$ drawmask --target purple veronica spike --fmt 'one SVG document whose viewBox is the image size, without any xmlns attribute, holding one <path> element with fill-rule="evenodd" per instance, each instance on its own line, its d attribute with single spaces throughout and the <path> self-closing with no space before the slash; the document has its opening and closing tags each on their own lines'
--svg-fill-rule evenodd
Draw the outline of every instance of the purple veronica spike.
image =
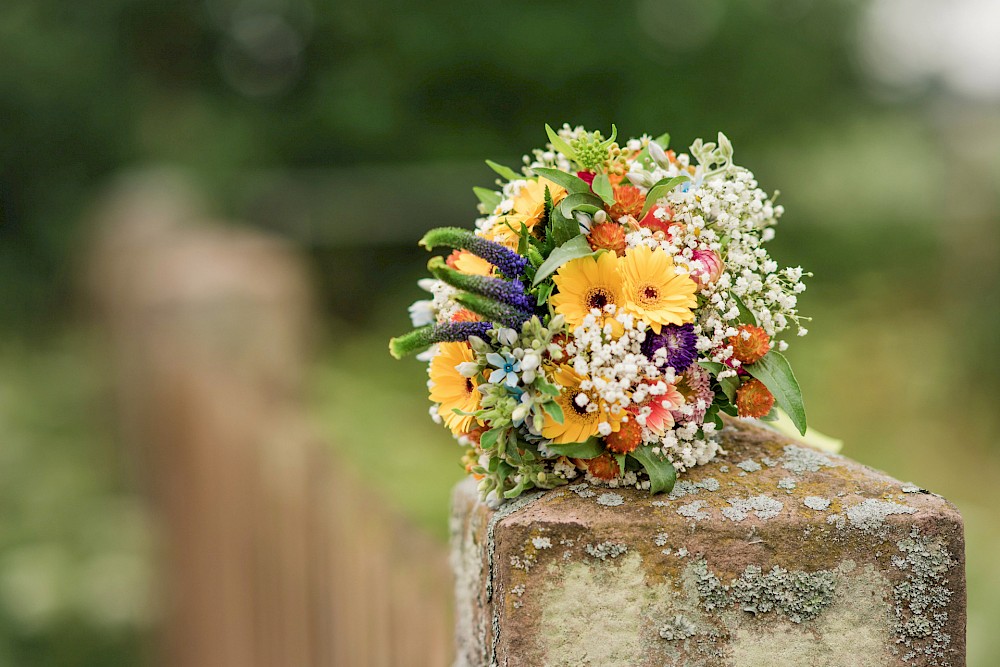
<svg viewBox="0 0 1000 667">
<path fill-rule="evenodd" d="M 453 342 L 466 341 L 469 337 L 474 335 L 485 339 L 488 331 L 495 326 L 489 322 L 448 322 L 435 325 L 433 330 L 432 337 L 435 342 Z"/>
<path fill-rule="evenodd" d="M 466 249 L 490 263 L 499 268 L 504 275 L 512 278 L 522 275 L 528 262 L 526 258 L 498 243 L 491 241 L 470 233 L 470 237 L 466 242 Z"/>
<path fill-rule="evenodd" d="M 659 366 L 669 365 L 678 373 L 683 372 L 693 363 L 697 356 L 696 342 L 697 338 L 692 324 L 677 325 L 664 325 L 659 334 L 650 332 L 642 344 L 641 349 L 644 355 Z M 657 358 L 656 353 L 663 348 L 666 352 L 665 357 Z"/>
<path fill-rule="evenodd" d="M 493 278 L 474 276 L 475 286 L 475 291 L 485 296 L 506 304 L 520 311 L 531 313 L 534 309 L 534 302 L 529 296 L 525 294 L 523 284 L 517 280 L 509 281 Z"/>
</svg>

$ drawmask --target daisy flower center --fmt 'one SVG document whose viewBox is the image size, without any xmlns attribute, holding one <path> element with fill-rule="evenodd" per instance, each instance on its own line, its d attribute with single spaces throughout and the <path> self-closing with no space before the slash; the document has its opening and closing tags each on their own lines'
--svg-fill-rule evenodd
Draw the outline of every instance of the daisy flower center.
<svg viewBox="0 0 1000 667">
<path fill-rule="evenodd" d="M 588 291 L 586 298 L 587 307 L 591 309 L 595 308 L 602 310 L 606 305 L 612 301 L 612 295 L 610 291 L 602 287 L 595 287 Z"/>
<path fill-rule="evenodd" d="M 585 417 L 590 416 L 586 409 L 587 405 L 586 401 L 582 406 L 576 400 L 581 394 L 586 395 L 582 392 L 577 392 L 579 393 L 574 394 L 572 398 L 569 402 L 573 409 L 575 413 L 581 416 Z"/>
<path fill-rule="evenodd" d="M 660 294 L 656 286 L 647 284 L 639 289 L 638 292 L 640 296 L 640 302 L 646 305 L 654 303 L 658 301 Z"/>
</svg>

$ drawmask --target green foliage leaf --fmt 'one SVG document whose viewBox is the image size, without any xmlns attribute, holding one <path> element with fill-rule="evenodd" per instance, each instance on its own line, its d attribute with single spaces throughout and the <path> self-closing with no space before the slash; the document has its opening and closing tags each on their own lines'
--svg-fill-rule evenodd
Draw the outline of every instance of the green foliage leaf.
<svg viewBox="0 0 1000 667">
<path fill-rule="evenodd" d="M 670 133 L 664 133 L 652 140 L 665 150 L 668 148 L 670 140 Z"/>
<path fill-rule="evenodd" d="M 496 445 L 498 438 L 503 430 L 495 428 L 487 431 L 481 435 L 480 441 L 480 445 L 483 450 L 490 450 Z"/>
<path fill-rule="evenodd" d="M 761 381 L 775 397 L 777 405 L 789 416 L 799 433 L 804 435 L 806 431 L 806 415 L 799 385 L 786 358 L 777 351 L 772 349 L 764 357 L 754 364 L 749 364 L 742 366 L 751 376 Z"/>
<path fill-rule="evenodd" d="M 699 365 L 710 372 L 712 376 L 716 376 L 725 368 L 724 364 L 717 362 L 703 361 L 699 361 L 698 364 Z"/>
<path fill-rule="evenodd" d="M 575 175 L 558 169 L 552 168 L 535 167 L 531 169 L 536 175 L 544 177 L 550 181 L 567 189 L 568 193 L 586 192 L 590 192 L 590 187 L 586 182 Z"/>
<path fill-rule="evenodd" d="M 486 164 L 498 174 L 509 181 L 517 180 L 521 180 L 525 178 L 523 175 L 516 172 L 510 168 L 499 164 L 490 160 L 485 160 Z"/>
<path fill-rule="evenodd" d="M 568 143 L 558 135 L 547 123 L 545 127 L 549 140 L 555 150 L 556 150 L 571 160 L 576 160 L 576 153 Z"/>
<path fill-rule="evenodd" d="M 752 311 L 750 311 L 743 301 L 734 293 L 730 292 L 730 294 L 735 301 L 739 310 L 739 320 L 741 323 L 748 324 L 757 325 L 758 323 L 756 318 Z"/>
<path fill-rule="evenodd" d="M 590 459 L 600 455 L 604 452 L 604 448 L 597 437 L 592 437 L 587 440 L 579 443 L 557 444 L 547 444 L 546 448 L 558 454 L 573 458 Z"/>
<path fill-rule="evenodd" d="M 666 195 L 679 185 L 690 180 L 688 176 L 684 175 L 680 175 L 675 177 L 667 179 L 663 179 L 652 186 L 647 193 L 645 203 L 639 219 L 641 220 L 656 203 L 661 198 Z"/>
<path fill-rule="evenodd" d="M 738 376 L 728 376 L 717 380 L 722 390 L 726 397 L 731 403 L 735 404 L 735 398 L 736 392 L 741 383 Z"/>
<path fill-rule="evenodd" d="M 614 204 L 615 200 L 612 186 L 606 174 L 600 174 L 596 176 L 592 185 L 593 192 L 606 204 L 610 206 Z"/>
<path fill-rule="evenodd" d="M 581 235 L 580 226 L 574 216 L 565 216 L 560 209 L 554 209 L 549 230 L 547 234 L 547 240 L 551 242 L 551 248 L 555 248 L 564 244 L 570 240 Z"/>
<path fill-rule="evenodd" d="M 573 193 L 564 198 L 559 207 L 560 211 L 564 216 L 572 218 L 574 211 L 579 210 L 591 214 L 595 213 L 603 208 L 603 204 L 602 199 L 588 192 L 586 193 Z"/>
<path fill-rule="evenodd" d="M 652 447 L 647 444 L 638 448 L 630 454 L 634 458 L 644 467 L 650 479 L 651 484 L 650 489 L 651 493 L 669 493 L 674 486 L 676 479 L 676 471 L 673 465 L 665 458 L 652 452 Z"/>
<path fill-rule="evenodd" d="M 502 200 L 502 197 L 500 193 L 481 187 L 474 187 L 473 190 L 480 202 L 491 212 L 499 205 Z"/>
<path fill-rule="evenodd" d="M 533 286 L 537 286 L 540 282 L 559 269 L 562 265 L 571 260 L 594 255 L 585 235 L 579 235 L 554 249 L 544 263 L 538 268 L 533 281 Z"/>
<path fill-rule="evenodd" d="M 551 294 L 552 290 L 554 289 L 554 285 L 552 283 L 548 283 L 539 287 L 537 294 L 537 300 L 536 305 L 541 306 L 545 304 Z"/>
</svg>

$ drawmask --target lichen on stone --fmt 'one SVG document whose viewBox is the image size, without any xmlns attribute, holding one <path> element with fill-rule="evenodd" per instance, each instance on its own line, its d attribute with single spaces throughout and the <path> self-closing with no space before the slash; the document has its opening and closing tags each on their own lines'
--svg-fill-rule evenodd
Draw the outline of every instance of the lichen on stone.
<svg viewBox="0 0 1000 667">
<path fill-rule="evenodd" d="M 916 512 L 915 508 L 888 501 L 869 498 L 845 510 L 846 517 L 853 527 L 868 533 L 874 533 L 883 527 L 886 518 L 891 515 L 906 514 L 912 514 Z"/>
<path fill-rule="evenodd" d="M 777 484 L 778 488 L 783 489 L 789 492 L 789 493 L 796 488 L 797 484 L 795 479 L 791 477 L 781 478 Z"/>
<path fill-rule="evenodd" d="M 611 507 L 622 505 L 624 502 L 624 498 L 620 494 L 607 492 L 600 495 L 597 500 L 597 503 L 604 506 Z"/>
<path fill-rule="evenodd" d="M 669 541 L 669 536 L 666 532 L 661 532 L 656 535 L 654 539 L 654 544 L 659 547 L 665 546 Z"/>
<path fill-rule="evenodd" d="M 628 548 L 627 545 L 608 541 L 595 545 L 587 544 L 584 549 L 588 554 L 603 561 L 609 558 L 613 559 L 618 557 L 627 552 Z"/>
<path fill-rule="evenodd" d="M 823 467 L 834 467 L 838 465 L 826 455 L 816 450 L 795 445 L 786 445 L 780 463 L 783 468 L 797 474 L 802 474 L 808 472 L 817 472 Z"/>
<path fill-rule="evenodd" d="M 735 522 L 742 522 L 752 512 L 762 520 L 772 519 L 778 515 L 783 508 L 783 503 L 764 494 L 743 499 L 734 498 L 728 499 L 730 506 L 722 510 L 722 514 L 728 519 Z"/>
<path fill-rule="evenodd" d="M 698 628 L 694 623 L 682 614 L 677 614 L 670 620 L 659 628 L 659 633 L 660 637 L 668 641 L 677 641 L 687 639 L 694 636 L 698 633 Z"/>
<path fill-rule="evenodd" d="M 825 570 L 815 572 L 789 571 L 776 566 L 764 574 L 759 566 L 749 564 L 738 579 L 729 586 L 731 601 L 743 611 L 757 615 L 774 611 L 785 616 L 795 624 L 817 617 L 832 602 L 836 586 L 836 577 L 833 572 Z"/>
<path fill-rule="evenodd" d="M 831 502 L 829 499 L 817 496 L 807 496 L 803 501 L 803 505 L 809 508 L 818 511 L 826 510 L 830 506 Z"/>
<path fill-rule="evenodd" d="M 711 516 L 708 512 L 702 511 L 706 506 L 708 504 L 703 500 L 696 500 L 680 507 L 676 510 L 678 515 L 698 521 L 709 518 Z"/>
<path fill-rule="evenodd" d="M 568 486 L 566 488 L 582 498 L 587 498 L 595 496 L 596 494 L 586 482 Z"/>
<path fill-rule="evenodd" d="M 896 543 L 901 556 L 896 556 L 891 560 L 894 566 L 906 572 L 906 579 L 893 587 L 896 641 L 909 649 L 902 659 L 907 663 L 925 655 L 928 664 L 945 666 L 950 664 L 947 651 L 951 643 L 951 635 L 943 631 L 948 618 L 947 610 L 953 593 L 948 587 L 948 573 L 954 562 L 943 543 L 923 537 L 915 526 L 908 537 Z"/>
<path fill-rule="evenodd" d="M 534 537 L 531 541 L 533 546 L 538 550 L 551 548 L 552 546 L 551 539 L 547 537 Z"/>
<path fill-rule="evenodd" d="M 747 459 L 736 464 L 739 468 L 746 472 L 755 472 L 761 470 L 761 465 L 752 459 Z"/>
</svg>

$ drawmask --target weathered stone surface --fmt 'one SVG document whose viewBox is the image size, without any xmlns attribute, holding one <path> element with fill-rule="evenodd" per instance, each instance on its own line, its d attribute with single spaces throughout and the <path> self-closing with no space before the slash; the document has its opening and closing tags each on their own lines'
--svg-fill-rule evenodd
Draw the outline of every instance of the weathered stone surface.
<svg viewBox="0 0 1000 667">
<path fill-rule="evenodd" d="M 963 526 L 958 510 L 942 498 L 840 456 L 825 454 L 749 424 L 733 423 L 724 429 L 726 456 L 685 474 L 670 496 L 654 496 L 632 489 L 608 489 L 578 485 L 524 496 L 494 512 L 478 501 L 472 480 L 456 487 L 452 520 L 453 562 L 457 577 L 457 667 L 621 666 L 844 667 L 964 666 L 966 608 Z"/>
</svg>

